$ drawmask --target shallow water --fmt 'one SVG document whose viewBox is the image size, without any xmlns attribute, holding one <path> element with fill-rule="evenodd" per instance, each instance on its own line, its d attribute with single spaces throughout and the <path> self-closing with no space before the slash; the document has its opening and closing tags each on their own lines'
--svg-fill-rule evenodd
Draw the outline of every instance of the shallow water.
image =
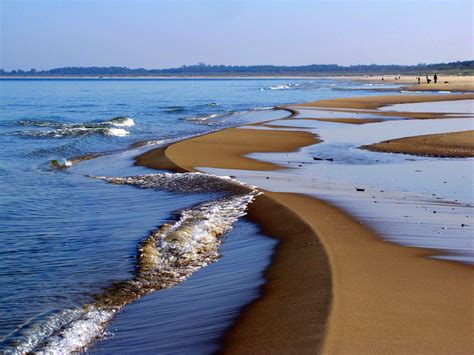
<svg viewBox="0 0 474 355">
<path fill-rule="evenodd" d="M 474 113 L 474 100 L 460 100 L 458 101 L 454 101 L 434 102 L 426 103 L 404 104 L 399 104 L 386 106 L 381 108 L 382 111 L 394 111 L 417 112 L 431 112 L 454 113 Z"/>
<path fill-rule="evenodd" d="M 298 119 L 273 121 L 272 126 L 281 125 L 285 130 L 288 125 L 317 134 L 324 141 L 292 153 L 255 153 L 248 156 L 257 159 L 272 162 L 291 169 L 271 172 L 256 172 L 205 168 L 201 170 L 215 174 L 232 174 L 242 181 L 273 191 L 299 192 L 312 195 L 334 203 L 373 228 L 386 239 L 409 246 L 425 247 L 434 249 L 433 256 L 474 264 L 474 168 L 473 159 L 447 159 L 365 151 L 357 147 L 399 137 L 474 129 L 472 118 L 439 120 L 386 120 L 380 123 L 356 125 Z"/>
</svg>

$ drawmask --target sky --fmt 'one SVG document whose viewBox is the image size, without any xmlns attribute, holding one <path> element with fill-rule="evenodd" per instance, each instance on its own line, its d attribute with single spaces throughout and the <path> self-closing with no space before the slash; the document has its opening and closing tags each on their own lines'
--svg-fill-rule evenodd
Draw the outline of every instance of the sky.
<svg viewBox="0 0 474 355">
<path fill-rule="evenodd" d="M 0 0 L 0 68 L 7 70 L 35 68 L 39 70 L 67 66 L 127 66 L 133 68 L 165 68 L 199 63 L 237 65 L 271 64 L 280 65 L 329 64 L 351 65 L 360 64 L 405 64 L 434 63 L 474 59 L 473 0 L 467 0 L 202 0 Z"/>
</svg>

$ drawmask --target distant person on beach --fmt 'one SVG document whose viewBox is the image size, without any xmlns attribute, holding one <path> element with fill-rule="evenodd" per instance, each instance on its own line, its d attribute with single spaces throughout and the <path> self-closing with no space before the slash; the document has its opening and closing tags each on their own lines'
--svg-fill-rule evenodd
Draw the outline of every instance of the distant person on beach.
<svg viewBox="0 0 474 355">
<path fill-rule="evenodd" d="M 419 77 L 417 77 L 417 81 L 419 85 L 420 84 L 421 78 Z"/>
<path fill-rule="evenodd" d="M 431 79 L 428 78 L 428 75 L 426 75 L 426 79 L 428 85 L 429 83 L 430 85 Z"/>
<path fill-rule="evenodd" d="M 436 85 L 437 81 L 437 77 L 438 79 L 437 74 L 435 74 L 433 80 L 434 78 L 434 82 Z"/>
</svg>

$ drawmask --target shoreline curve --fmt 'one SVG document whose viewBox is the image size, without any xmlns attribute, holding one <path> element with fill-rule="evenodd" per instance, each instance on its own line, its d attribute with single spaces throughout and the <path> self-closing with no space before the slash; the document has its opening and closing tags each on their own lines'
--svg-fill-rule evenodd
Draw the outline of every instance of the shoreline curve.
<svg viewBox="0 0 474 355">
<path fill-rule="evenodd" d="M 317 199 L 297 194 L 266 192 L 249 207 L 249 218 L 259 223 L 265 233 L 279 240 L 270 265 L 265 274 L 267 279 L 262 296 L 244 308 L 236 323 L 224 336 L 222 353 L 277 351 L 281 352 L 326 353 L 379 353 L 398 352 L 467 353 L 474 348 L 471 332 L 474 319 L 471 298 L 474 293 L 473 267 L 453 262 L 430 258 L 435 253 L 428 249 L 406 247 L 386 242 L 374 232 L 340 209 Z M 197 171 L 199 167 L 222 167 L 221 162 L 216 163 L 214 154 L 225 142 L 225 137 L 235 135 L 236 128 L 216 132 L 182 141 L 146 153 L 137 158 L 136 164 L 160 169 Z M 353 100 L 341 108 L 364 108 L 387 105 L 390 100 L 384 99 L 372 105 L 364 98 L 358 103 Z M 225 166 L 238 169 L 233 162 L 241 158 L 252 160 L 241 156 L 242 152 L 234 147 Z M 409 96 L 409 102 L 437 101 L 432 97 L 423 94 L 414 101 L 414 96 Z M 199 153 L 199 145 L 213 148 L 205 155 Z M 247 134 L 252 130 L 240 129 L 238 136 Z M 399 97 L 393 97 L 394 103 L 402 103 Z M 247 162 L 241 164 L 240 169 L 246 169 Z M 288 228 L 294 228 L 298 233 L 288 232 Z M 453 300 L 452 290 L 456 290 L 456 300 Z M 257 170 L 266 170 L 261 166 L 253 167 Z M 335 100 L 329 105 L 337 105 L 339 101 Z"/>
</svg>

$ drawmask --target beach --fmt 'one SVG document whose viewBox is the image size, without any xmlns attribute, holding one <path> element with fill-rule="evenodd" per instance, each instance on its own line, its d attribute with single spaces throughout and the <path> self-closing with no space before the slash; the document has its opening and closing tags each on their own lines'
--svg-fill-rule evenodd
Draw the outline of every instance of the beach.
<svg viewBox="0 0 474 355">
<path fill-rule="evenodd" d="M 381 91 L 355 81 L 327 79 L 151 80 L 3 80 L 1 140 L 5 150 L 2 162 L 9 169 L 0 171 L 5 187 L 1 193 L 2 214 L 3 270 L 1 274 L 3 311 L 0 332 L 1 350 L 23 352 L 128 352 L 131 348 L 143 352 L 197 351 L 202 353 L 279 351 L 284 352 L 380 352 L 401 350 L 463 352 L 471 343 L 463 331 L 469 329 L 468 304 L 470 270 L 474 261 L 472 246 L 473 221 L 472 159 L 373 151 L 361 147 L 411 137 L 406 145 L 434 144 L 447 155 L 470 149 L 473 94 L 393 93 L 393 88 L 384 84 Z M 460 290 L 455 303 L 448 301 L 451 288 Z M 442 324 L 434 329 L 429 322 Z"/>
<path fill-rule="evenodd" d="M 471 76 L 437 74 L 438 78 L 435 84 L 433 77 L 436 73 L 423 73 L 425 72 L 419 74 L 420 80 L 420 85 L 417 80 L 418 76 L 412 75 L 376 75 L 341 77 L 341 79 L 346 78 L 350 78 L 357 81 L 374 84 L 387 83 L 402 85 L 402 90 L 411 91 L 442 91 L 465 92 L 470 92 L 474 91 L 474 78 Z M 427 84 L 426 74 L 431 81 L 431 82 Z"/>
<path fill-rule="evenodd" d="M 274 1 L 270 0 L 134 1 L 71 1 L 1 1 L 0 116 L 0 354 L 398 354 L 474 354 L 474 74 L 471 1 Z"/>
<path fill-rule="evenodd" d="M 474 294 L 472 266 L 432 257 L 440 252 L 429 248 L 413 248 L 392 243 L 342 208 L 322 200 L 306 195 L 278 192 L 278 183 L 270 172 L 289 167 L 274 163 L 252 158 L 248 153 L 291 152 L 324 140 L 324 136 L 318 137 L 309 135 L 297 125 L 292 126 L 291 118 L 283 121 L 285 126 L 275 130 L 271 122 L 239 128 L 233 128 L 177 142 L 166 147 L 153 150 L 138 158 L 138 164 L 155 168 L 179 171 L 215 171 L 260 170 L 265 189 L 249 207 L 249 218 L 258 223 L 266 234 L 277 239 L 279 243 L 274 253 L 270 267 L 265 271 L 266 283 L 262 290 L 262 296 L 245 308 L 235 324 L 223 338 L 223 353 L 276 351 L 280 352 L 327 353 L 469 353 L 474 347 L 472 336 L 473 312 L 472 298 Z M 289 107 L 297 111 L 298 107 L 319 108 L 347 111 L 373 110 L 388 105 L 473 99 L 474 95 L 400 95 L 379 97 L 324 100 Z M 472 149 L 472 139 L 459 139 L 459 134 L 452 133 L 433 140 L 434 144 L 442 143 L 447 154 L 453 149 Z M 453 119 L 442 113 L 423 114 L 402 112 L 396 114 L 410 120 L 418 118 Z M 294 163 L 287 174 L 297 170 L 300 165 Z M 365 122 L 362 126 L 381 123 L 376 120 Z M 396 113 L 376 112 L 381 116 L 392 116 Z M 335 120 L 332 124 L 353 123 Z"/>
</svg>

